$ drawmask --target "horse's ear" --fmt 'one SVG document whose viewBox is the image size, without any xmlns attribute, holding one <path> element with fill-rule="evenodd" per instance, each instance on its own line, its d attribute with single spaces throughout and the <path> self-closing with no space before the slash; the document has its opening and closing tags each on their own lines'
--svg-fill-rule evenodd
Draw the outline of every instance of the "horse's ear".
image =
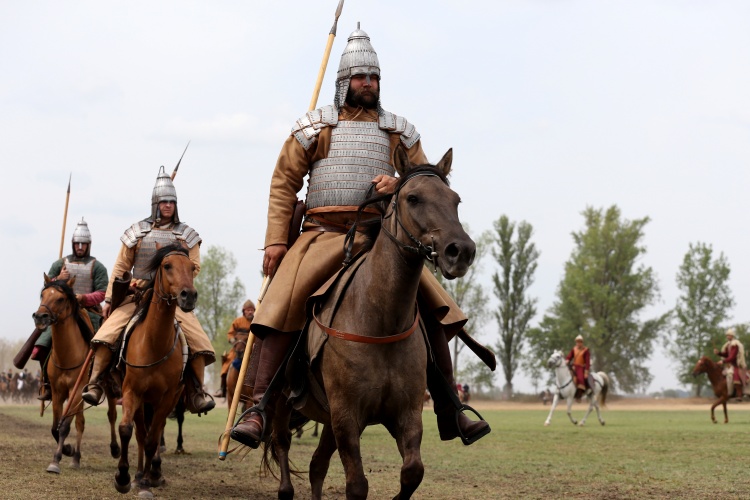
<svg viewBox="0 0 750 500">
<path fill-rule="evenodd" d="M 76 276 L 72 276 L 67 282 L 67 285 L 72 288 L 76 280 Z"/>
<path fill-rule="evenodd" d="M 412 167 L 405 149 L 403 145 L 399 143 L 395 150 L 394 155 L 394 167 L 397 172 L 402 175 L 409 171 Z"/>
<path fill-rule="evenodd" d="M 450 148 L 445 154 L 441 160 L 437 163 L 436 167 L 446 176 L 448 176 L 451 170 L 452 162 L 452 148 Z"/>
<path fill-rule="evenodd" d="M 52 281 L 50 277 L 45 273 L 44 274 L 44 281 L 45 285 L 49 284 Z"/>
</svg>

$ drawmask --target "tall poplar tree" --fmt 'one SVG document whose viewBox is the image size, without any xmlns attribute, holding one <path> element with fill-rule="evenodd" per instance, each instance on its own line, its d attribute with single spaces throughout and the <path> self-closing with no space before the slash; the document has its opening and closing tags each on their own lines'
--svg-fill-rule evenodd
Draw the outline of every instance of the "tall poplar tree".
<svg viewBox="0 0 750 500">
<path fill-rule="evenodd" d="M 714 347 L 722 345 L 724 341 L 725 323 L 729 318 L 729 311 L 735 304 L 728 283 L 730 272 L 730 267 L 723 253 L 715 259 L 711 245 L 700 243 L 690 245 L 677 274 L 677 285 L 681 292 L 674 310 L 674 320 L 665 341 L 668 353 L 678 366 L 678 380 L 687 385 L 692 385 L 696 396 L 700 396 L 702 389 L 705 385 L 705 378 L 696 380 L 691 373 L 694 366 L 703 355 L 712 356 Z"/>
<path fill-rule="evenodd" d="M 528 296 L 528 289 L 532 285 L 539 255 L 539 251 L 531 240 L 533 229 L 529 223 L 522 221 L 517 226 L 503 214 L 494 224 L 494 244 L 491 252 L 501 270 L 493 274 L 494 293 L 500 302 L 494 314 L 499 328 L 499 338 L 497 349 L 505 380 L 503 391 L 506 398 L 513 395 L 513 378 L 517 370 L 529 323 L 536 313 L 537 299 Z"/>
<path fill-rule="evenodd" d="M 584 229 L 572 234 L 575 246 L 565 266 L 565 275 L 558 287 L 557 299 L 537 327 L 529 332 L 530 351 L 526 366 L 538 374 L 552 351 L 558 349 L 568 352 L 574 343 L 574 338 L 580 334 L 592 352 L 592 371 L 605 371 L 623 391 L 630 392 L 647 387 L 652 378 L 644 363 L 651 355 L 654 340 L 665 327 L 669 314 L 643 321 L 640 317 L 644 309 L 655 302 L 659 295 L 658 283 L 651 268 L 638 262 L 647 250 L 642 242 L 648 217 L 630 221 L 622 218 L 620 210 L 616 205 L 605 210 L 588 207 L 583 213 L 585 224 Z"/>
</svg>

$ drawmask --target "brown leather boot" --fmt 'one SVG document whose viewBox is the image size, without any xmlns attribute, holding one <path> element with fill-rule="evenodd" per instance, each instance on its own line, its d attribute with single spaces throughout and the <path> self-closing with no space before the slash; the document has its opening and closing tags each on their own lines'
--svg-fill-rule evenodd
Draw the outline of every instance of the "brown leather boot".
<svg viewBox="0 0 750 500">
<path fill-rule="evenodd" d="M 257 374 L 255 380 L 253 392 L 253 405 L 258 405 L 265 394 L 274 376 L 283 362 L 289 349 L 297 338 L 297 334 L 283 333 L 279 332 L 268 335 L 263 341 L 258 360 Z M 257 448 L 263 438 L 263 418 L 260 413 L 252 412 L 234 427 L 231 433 L 232 439 L 252 448 Z"/>
<path fill-rule="evenodd" d="M 43 401 L 51 401 L 52 397 L 51 391 L 51 387 L 49 383 L 45 383 L 41 385 L 40 390 L 40 394 L 37 398 L 38 400 Z"/>
<path fill-rule="evenodd" d="M 203 390 L 203 384 L 205 364 L 205 359 L 201 354 L 193 358 L 189 363 L 192 372 L 192 376 L 187 378 L 185 389 L 187 394 L 186 403 L 186 407 L 192 414 L 204 414 L 211 410 L 215 407 L 215 400 Z"/>
<path fill-rule="evenodd" d="M 113 354 L 111 350 L 105 346 L 101 345 L 95 348 L 94 357 L 94 362 L 90 378 L 88 383 L 84 389 L 85 391 L 82 396 L 84 401 L 93 406 L 97 406 L 104 400 L 104 389 L 99 383 L 99 379 L 104 372 L 108 369 Z"/>
<path fill-rule="evenodd" d="M 440 373 L 436 373 L 434 367 L 428 366 L 427 382 L 429 390 L 434 402 L 434 411 L 437 416 L 437 421 L 440 438 L 445 441 L 454 439 L 461 436 L 466 439 L 466 443 L 470 444 L 479 439 L 490 432 L 490 425 L 485 420 L 473 421 L 457 409 L 452 399 L 448 393 L 449 387 L 457 398 L 457 391 L 453 373 L 452 361 L 448 343 L 441 325 L 433 318 L 428 319 L 423 314 L 436 365 Z M 448 382 L 448 386 L 440 379 L 441 375 Z"/>
</svg>

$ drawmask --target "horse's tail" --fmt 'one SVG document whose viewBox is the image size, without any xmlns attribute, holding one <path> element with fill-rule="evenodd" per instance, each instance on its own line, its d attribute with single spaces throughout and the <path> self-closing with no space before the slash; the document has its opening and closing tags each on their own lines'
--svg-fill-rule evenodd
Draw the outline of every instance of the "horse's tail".
<svg viewBox="0 0 750 500">
<path fill-rule="evenodd" d="M 603 382 L 602 385 L 602 389 L 599 395 L 599 405 L 605 408 L 606 404 L 606 398 L 609 390 L 610 382 L 609 378 L 606 373 L 602 372 L 598 372 L 598 375 L 602 377 Z"/>
</svg>

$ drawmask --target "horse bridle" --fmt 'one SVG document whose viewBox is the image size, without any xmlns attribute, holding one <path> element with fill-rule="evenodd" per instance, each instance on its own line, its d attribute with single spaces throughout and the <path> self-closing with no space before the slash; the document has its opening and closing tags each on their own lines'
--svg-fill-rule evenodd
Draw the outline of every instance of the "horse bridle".
<svg viewBox="0 0 750 500">
<path fill-rule="evenodd" d="M 381 216 L 381 222 L 393 216 L 398 225 L 416 246 L 411 246 L 402 242 L 383 225 L 381 229 L 384 233 L 402 249 L 419 255 L 436 265 L 438 254 L 434 248 L 434 235 L 431 234 L 433 245 L 425 245 L 408 231 L 401 221 L 398 212 L 398 196 L 402 188 L 411 180 L 417 177 L 426 176 L 436 177 L 440 178 L 437 174 L 430 172 L 419 172 L 413 175 L 408 176 L 395 192 L 391 203 L 392 209 L 390 214 Z M 436 230 L 431 230 L 430 233 L 434 232 Z"/>
<path fill-rule="evenodd" d="M 155 292 L 154 294 L 155 298 L 166 301 L 167 306 L 171 306 L 172 301 L 177 299 L 178 297 L 175 295 L 165 293 L 163 287 L 163 278 L 162 280 L 163 265 L 160 264 L 158 274 L 158 290 L 154 287 Z M 173 251 L 166 254 L 162 259 L 162 261 L 168 257 L 173 255 L 177 255 L 190 259 L 182 252 L 177 251 Z M 152 303 L 156 304 L 157 302 L 152 298 Z"/>
<path fill-rule="evenodd" d="M 65 320 L 71 317 L 75 313 L 75 309 L 71 304 L 70 309 L 70 313 L 66 316 L 60 317 L 56 314 L 45 304 L 40 304 L 40 308 L 44 308 L 49 312 L 51 320 L 48 326 L 50 326 L 56 323 L 61 320 Z M 71 367 L 63 367 L 55 363 L 54 356 L 50 355 L 50 360 L 55 367 L 61 370 L 66 371 L 76 369 L 83 365 L 85 361 L 85 357 L 78 365 Z M 53 284 L 49 284 L 47 288 L 51 287 L 57 290 L 67 296 L 67 294 L 60 287 Z"/>
<path fill-rule="evenodd" d="M 574 382 L 574 378 L 571 373 L 569 373 L 570 377 L 570 380 L 561 386 L 557 383 L 557 380 L 555 380 L 555 384 L 558 388 L 558 392 L 561 392 L 563 389 L 569 385 Z M 562 357 L 558 356 L 559 361 L 555 367 L 556 368 L 560 366 L 560 362 L 562 361 Z"/>
</svg>

